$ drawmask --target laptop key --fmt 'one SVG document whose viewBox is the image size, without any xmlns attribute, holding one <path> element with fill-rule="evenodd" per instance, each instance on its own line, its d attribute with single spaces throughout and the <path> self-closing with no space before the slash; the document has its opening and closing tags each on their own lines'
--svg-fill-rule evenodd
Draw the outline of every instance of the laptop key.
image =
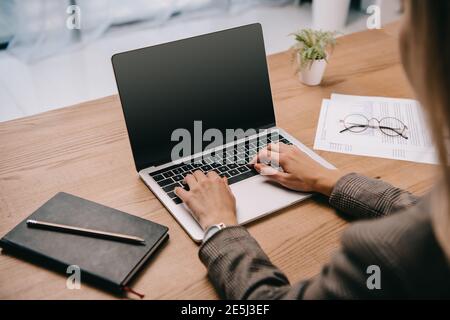
<svg viewBox="0 0 450 320">
<path fill-rule="evenodd" d="M 182 176 L 184 179 L 187 175 L 192 174 L 194 173 L 190 171 L 189 171 L 187 171 L 183 173 Z"/>
<path fill-rule="evenodd" d="M 217 168 L 221 167 L 223 165 L 217 162 L 213 162 L 211 165 L 211 167 L 216 169 Z"/>
<path fill-rule="evenodd" d="M 181 184 L 177 183 L 173 183 L 173 184 L 167 186 L 162 189 L 167 193 L 172 191 L 177 187 L 181 187 Z"/>
<path fill-rule="evenodd" d="M 180 181 L 184 179 L 184 177 L 181 173 L 180 175 L 177 175 L 171 178 L 175 181 Z"/>
<path fill-rule="evenodd" d="M 181 187 L 187 191 L 190 191 L 190 188 L 188 184 L 183 181 L 182 183 L 181 181 Z"/>
<path fill-rule="evenodd" d="M 158 181 L 156 182 L 163 180 L 164 178 L 165 177 L 161 174 L 157 174 L 157 175 L 151 177 L 156 181 Z"/>
<path fill-rule="evenodd" d="M 231 177 L 230 174 L 229 175 L 226 171 L 225 173 L 218 174 L 222 177 L 230 178 Z"/>
<path fill-rule="evenodd" d="M 245 157 L 245 152 L 241 152 L 237 154 L 235 158 L 235 159 L 239 159 L 243 157 L 244 155 Z"/>
<path fill-rule="evenodd" d="M 183 173 L 183 169 L 181 168 L 175 168 L 177 169 L 173 169 L 172 172 L 176 175 Z"/>
<path fill-rule="evenodd" d="M 192 163 L 193 170 L 194 169 L 195 169 L 199 168 L 203 166 L 203 163 L 199 162 L 196 162 Z"/>
<path fill-rule="evenodd" d="M 218 170 L 223 173 L 228 171 L 229 170 L 227 166 L 221 166 L 223 167 L 219 167 Z"/>
<path fill-rule="evenodd" d="M 169 185 L 175 182 L 174 181 L 174 180 L 170 178 L 163 180 L 157 182 L 159 186 L 164 187 Z"/>
<path fill-rule="evenodd" d="M 249 171 L 250 169 L 246 166 L 242 166 L 238 168 L 239 172 L 243 173 Z"/>
<path fill-rule="evenodd" d="M 193 167 L 189 164 L 187 164 L 182 167 L 183 171 L 188 171 L 193 169 Z"/>
<path fill-rule="evenodd" d="M 237 164 L 233 163 L 228 165 L 229 169 L 235 169 L 239 166 Z"/>
<path fill-rule="evenodd" d="M 254 170 L 251 170 L 245 173 L 240 174 L 236 176 L 234 176 L 230 178 L 228 178 L 228 181 L 229 185 L 233 184 L 238 182 L 249 178 L 255 176 L 259 174 Z"/>
<path fill-rule="evenodd" d="M 176 197 L 176 195 L 173 191 L 171 192 L 170 192 L 167 194 L 171 199 Z"/>
<path fill-rule="evenodd" d="M 170 171 L 163 173 L 163 175 L 165 178 L 169 178 L 175 175 L 174 174 L 174 173 Z"/>
<path fill-rule="evenodd" d="M 207 172 L 211 170 L 212 168 L 212 166 L 208 165 L 204 165 L 206 166 L 201 167 L 201 170 L 205 172 Z"/>
<path fill-rule="evenodd" d="M 181 204 L 182 202 L 183 201 L 179 198 L 177 197 L 172 199 L 175 203 L 176 204 Z"/>
<path fill-rule="evenodd" d="M 236 169 L 234 169 L 227 172 L 232 176 L 238 175 L 241 173 Z"/>
<path fill-rule="evenodd" d="M 234 157 L 227 157 L 225 160 L 225 164 L 228 164 L 226 165 L 234 163 L 235 161 Z"/>
</svg>

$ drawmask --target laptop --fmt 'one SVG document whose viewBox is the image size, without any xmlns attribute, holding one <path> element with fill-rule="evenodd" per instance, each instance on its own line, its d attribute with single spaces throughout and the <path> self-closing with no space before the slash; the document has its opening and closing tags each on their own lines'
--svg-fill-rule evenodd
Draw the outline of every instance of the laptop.
<svg viewBox="0 0 450 320">
<path fill-rule="evenodd" d="M 273 183 L 266 177 L 258 174 L 248 163 L 266 143 L 279 142 L 295 145 L 316 161 L 329 168 L 334 167 L 317 155 L 284 130 L 276 126 L 276 122 L 267 65 L 261 24 L 253 24 L 117 54 L 111 57 L 136 169 L 140 177 L 195 242 L 200 242 L 205 234 L 183 202 L 173 193 L 176 186 L 188 188 L 183 181 L 186 175 L 200 169 L 206 173 L 213 170 L 227 178 L 237 202 L 237 219 L 240 224 L 245 224 L 306 199 L 312 195 L 287 190 Z"/>
</svg>

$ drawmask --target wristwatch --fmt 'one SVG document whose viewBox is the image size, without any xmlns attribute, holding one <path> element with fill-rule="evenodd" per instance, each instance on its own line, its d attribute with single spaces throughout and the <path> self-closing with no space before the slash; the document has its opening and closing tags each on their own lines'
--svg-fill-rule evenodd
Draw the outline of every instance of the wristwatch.
<svg viewBox="0 0 450 320">
<path fill-rule="evenodd" d="M 204 243 L 215 234 L 219 231 L 227 227 L 226 226 L 224 223 L 220 223 L 218 224 L 212 225 L 207 228 L 204 234 L 203 243 Z"/>
</svg>

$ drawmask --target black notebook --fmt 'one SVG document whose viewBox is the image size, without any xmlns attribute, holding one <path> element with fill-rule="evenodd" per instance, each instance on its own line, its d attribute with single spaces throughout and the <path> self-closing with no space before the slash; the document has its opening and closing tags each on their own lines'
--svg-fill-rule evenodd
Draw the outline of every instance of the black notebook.
<svg viewBox="0 0 450 320">
<path fill-rule="evenodd" d="M 151 255 L 168 237 L 168 228 L 152 222 L 96 203 L 65 193 L 58 193 L 41 207 L 18 225 L 0 240 L 0 245 L 5 251 L 31 261 L 48 267 L 54 270 L 66 273 L 67 267 L 71 265 L 79 265 L 81 272 L 81 284 L 85 281 L 119 294 L 123 292 L 130 280 Z M 139 245 L 82 235 L 31 228 L 26 223 L 27 219 L 31 219 L 73 226 L 136 236 L 145 239 L 145 245 Z"/>
</svg>

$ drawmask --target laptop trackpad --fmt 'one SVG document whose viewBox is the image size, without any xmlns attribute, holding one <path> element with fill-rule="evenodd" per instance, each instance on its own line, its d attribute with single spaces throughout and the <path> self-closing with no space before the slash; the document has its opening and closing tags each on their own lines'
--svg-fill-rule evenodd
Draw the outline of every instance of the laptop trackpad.
<svg viewBox="0 0 450 320">
<path fill-rule="evenodd" d="M 305 199 L 311 196 L 310 194 L 301 193 L 289 190 L 269 180 L 267 177 L 259 176 L 231 185 L 231 188 L 236 199 L 237 205 L 237 212 L 238 222 L 241 224 L 247 223 L 261 217 Z"/>
</svg>

